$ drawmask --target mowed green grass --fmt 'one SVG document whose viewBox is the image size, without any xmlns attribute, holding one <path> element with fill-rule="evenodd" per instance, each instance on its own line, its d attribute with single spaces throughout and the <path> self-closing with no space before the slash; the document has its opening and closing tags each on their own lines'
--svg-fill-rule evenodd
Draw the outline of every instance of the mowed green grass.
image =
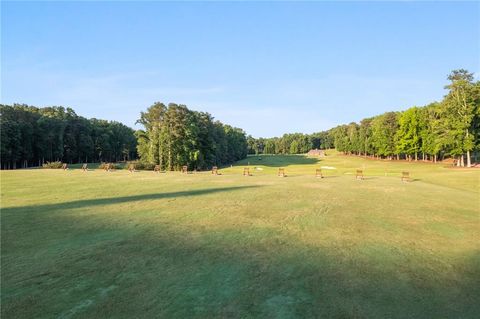
<svg viewBox="0 0 480 319">
<path fill-rule="evenodd" d="M 331 152 L 330 156 L 319 160 L 298 156 L 271 156 L 251 157 L 233 166 L 221 170 L 222 175 L 214 176 L 207 172 L 192 174 L 115 171 L 47 170 L 1 171 L 1 318 L 393 318 L 477 318 L 480 311 L 480 169 L 454 169 L 432 164 L 366 160 L 361 158 L 341 156 Z M 314 178 L 315 168 L 333 166 L 324 179 Z M 414 182 L 401 183 L 400 176 L 402 170 L 410 171 Z M 366 180 L 354 180 L 354 171 L 363 168 Z M 253 176 L 242 177 L 243 168 L 249 162 Z M 288 178 L 275 176 L 279 167 L 285 167 Z"/>
</svg>

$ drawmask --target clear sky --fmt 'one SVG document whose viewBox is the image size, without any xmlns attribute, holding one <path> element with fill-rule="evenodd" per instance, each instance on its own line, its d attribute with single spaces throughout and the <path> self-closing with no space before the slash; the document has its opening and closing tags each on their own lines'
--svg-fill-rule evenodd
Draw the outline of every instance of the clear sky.
<svg viewBox="0 0 480 319">
<path fill-rule="evenodd" d="M 46 2 L 38 3 L 1 1 L 1 102 L 10 104 L 15 102 L 41 106 L 61 105 L 73 107 L 79 115 L 120 121 L 133 127 L 140 112 L 156 101 L 182 103 L 195 110 L 207 111 L 222 122 L 243 128 L 255 137 L 268 137 L 290 132 L 310 133 L 392 110 L 401 110 L 414 105 L 422 105 L 443 98 L 447 74 L 454 68 L 465 68 L 473 72 L 480 72 L 480 2 L 308 2 L 256 3 L 208 2 L 204 3 L 114 2 Z"/>
</svg>

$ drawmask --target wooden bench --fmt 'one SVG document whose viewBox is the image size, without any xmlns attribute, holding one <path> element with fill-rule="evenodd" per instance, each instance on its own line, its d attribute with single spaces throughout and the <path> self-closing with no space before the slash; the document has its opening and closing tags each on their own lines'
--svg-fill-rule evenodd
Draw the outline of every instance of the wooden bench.
<svg viewBox="0 0 480 319">
<path fill-rule="evenodd" d="M 213 166 L 212 169 L 212 174 L 214 175 L 218 175 L 218 167 L 217 166 Z"/>
<path fill-rule="evenodd" d="M 247 168 L 244 168 L 243 172 L 243 176 L 252 176 L 250 173 L 250 169 L 246 167 Z"/>
<path fill-rule="evenodd" d="M 110 172 L 114 170 L 113 164 L 109 163 L 108 162 L 105 166 L 105 171 Z"/>
<path fill-rule="evenodd" d="M 154 169 L 153 170 L 154 172 L 159 173 L 160 173 L 161 169 L 160 170 L 160 165 L 155 165 Z"/>
<path fill-rule="evenodd" d="M 132 172 L 137 172 L 135 168 L 135 165 L 133 164 L 129 164 L 128 171 L 134 173 Z"/>
<path fill-rule="evenodd" d="M 88 171 L 87 164 L 86 163 L 82 165 L 82 169 L 84 172 Z"/>
<path fill-rule="evenodd" d="M 188 174 L 188 166 L 184 165 L 186 166 L 182 166 L 182 168 L 181 172 L 185 174 Z"/>
<path fill-rule="evenodd" d="M 320 169 L 316 169 L 316 172 L 315 177 L 319 178 L 323 178 L 322 170 Z"/>
<path fill-rule="evenodd" d="M 401 180 L 402 182 L 406 181 L 407 182 L 411 181 L 410 180 L 409 172 L 403 171 L 402 173 Z"/>
<path fill-rule="evenodd" d="M 286 177 L 285 170 L 284 168 L 279 168 L 277 175 L 277 176 L 282 177 Z"/>
<path fill-rule="evenodd" d="M 62 168 L 64 171 L 68 169 L 68 167 L 67 163 L 63 163 L 62 166 Z"/>
<path fill-rule="evenodd" d="M 362 180 L 364 179 L 363 170 L 356 170 L 356 176 L 355 174 L 356 179 L 360 179 Z"/>
</svg>

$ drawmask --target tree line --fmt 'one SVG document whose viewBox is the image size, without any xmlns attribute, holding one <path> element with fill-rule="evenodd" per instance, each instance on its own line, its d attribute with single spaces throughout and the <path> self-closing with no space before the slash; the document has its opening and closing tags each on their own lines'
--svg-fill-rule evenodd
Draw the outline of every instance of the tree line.
<svg viewBox="0 0 480 319">
<path fill-rule="evenodd" d="M 345 154 L 352 154 L 382 158 L 416 160 L 421 159 L 435 162 L 446 157 L 455 158 L 458 166 L 465 166 L 470 167 L 472 162 L 472 153 L 480 152 L 480 81 L 474 82 L 473 74 L 463 69 L 452 71 L 448 78 L 449 84 L 444 87 L 448 90 L 442 101 L 432 103 L 422 107 L 412 107 L 402 112 L 389 112 L 356 122 L 338 126 L 327 131 L 307 135 L 298 133 L 294 134 L 286 134 L 281 137 L 267 138 L 258 138 L 248 137 L 248 153 L 253 154 L 294 154 L 305 153 L 314 148 L 326 149 L 334 147 Z"/>
<path fill-rule="evenodd" d="M 68 163 L 75 163 L 98 162 L 104 161 L 113 162 L 132 159 L 136 158 L 136 141 L 134 130 L 119 122 L 94 119 L 87 119 L 76 114 L 72 108 L 52 107 L 39 108 L 22 104 L 14 104 L 12 105 L 0 105 L 0 124 L 1 130 L 0 157 L 2 169 L 10 169 L 40 166 L 47 162 L 60 161 Z"/>
<path fill-rule="evenodd" d="M 248 154 L 302 154 L 307 152 L 312 149 L 326 149 L 334 147 L 334 140 L 327 130 L 323 132 L 308 134 L 297 133 L 285 134 L 281 137 L 265 138 L 255 138 L 249 135 L 247 138 L 248 148 Z"/>
<path fill-rule="evenodd" d="M 189 110 L 187 106 L 171 103 L 166 105 L 157 101 L 144 112 L 141 112 L 140 120 L 136 121 L 145 128 L 136 132 L 138 143 L 137 148 L 141 163 L 155 164 L 160 166 L 162 170 L 177 170 L 185 165 L 192 169 L 203 169 L 228 164 L 243 158 L 247 156 L 247 144 L 245 132 L 241 129 L 230 126 L 217 121 L 208 113 Z"/>
<path fill-rule="evenodd" d="M 8 169 L 41 165 L 48 161 L 61 161 L 69 163 L 131 160 L 140 157 L 140 164 L 159 165 L 166 170 L 174 170 L 186 165 L 191 169 L 201 169 L 228 164 L 243 158 L 248 154 L 295 154 L 306 153 L 312 149 L 323 149 L 334 148 L 344 153 L 381 158 L 436 161 L 448 157 L 455 158 L 458 166 L 471 166 L 473 154 L 478 154 L 480 150 L 480 81 L 474 81 L 473 74 L 461 69 L 452 71 L 448 78 L 449 84 L 444 87 L 448 90 L 442 101 L 432 103 L 422 107 L 412 107 L 402 112 L 389 112 L 348 124 L 338 126 L 326 131 L 310 134 L 293 133 L 271 138 L 260 138 L 246 137 L 244 131 L 216 121 L 209 113 L 190 110 L 185 105 L 156 103 L 140 114 L 138 122 L 144 129 L 136 131 L 118 122 L 84 118 L 76 114 L 71 108 L 57 107 L 39 108 L 22 104 L 0 105 L 1 142 L 0 147 L 1 169 Z"/>
<path fill-rule="evenodd" d="M 480 81 L 474 82 L 473 74 L 462 69 L 453 71 L 448 77 L 450 83 L 445 87 L 448 91 L 442 101 L 432 103 L 422 107 L 412 107 L 402 112 L 389 112 L 370 118 L 363 119 L 360 123 L 352 123 L 336 127 L 331 130 L 334 140 L 334 144 L 336 149 L 345 153 L 386 158 L 390 158 L 414 160 L 418 159 L 436 161 L 447 156 L 456 159 L 458 166 L 471 166 L 472 152 L 480 150 Z"/>
</svg>

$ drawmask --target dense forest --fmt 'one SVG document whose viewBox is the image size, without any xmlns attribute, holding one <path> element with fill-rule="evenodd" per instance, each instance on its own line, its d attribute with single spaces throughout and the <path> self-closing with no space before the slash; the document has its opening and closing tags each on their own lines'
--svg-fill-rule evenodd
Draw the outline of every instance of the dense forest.
<svg viewBox="0 0 480 319">
<path fill-rule="evenodd" d="M 243 158 L 248 154 L 301 154 L 313 149 L 335 148 L 344 153 L 381 158 L 436 161 L 448 157 L 455 158 L 458 166 L 470 166 L 480 151 L 480 81 L 474 82 L 473 74 L 461 69 L 453 71 L 448 77 L 449 83 L 445 87 L 448 91 L 443 100 L 421 107 L 413 107 L 401 112 L 389 112 L 359 121 L 335 127 L 327 131 L 311 134 L 294 133 L 272 138 L 260 138 L 246 137 L 244 131 L 214 120 L 210 114 L 191 110 L 184 105 L 156 103 L 140 114 L 139 122 L 145 129 L 136 131 L 118 122 L 84 118 L 77 115 L 71 108 L 55 107 L 39 108 L 22 104 L 0 105 L 1 144 L 0 142 L 1 169 L 39 166 L 48 161 L 60 161 L 71 163 L 132 160 L 140 157 L 140 164 L 159 165 L 166 170 L 175 170 L 186 164 L 191 169 L 201 169 L 227 164 Z"/>
<path fill-rule="evenodd" d="M 211 114 L 189 110 L 185 105 L 155 103 L 146 112 L 142 112 L 138 123 L 144 125 L 144 130 L 135 131 L 119 122 L 85 118 L 77 115 L 71 108 L 57 107 L 39 108 L 22 104 L 0 105 L 1 145 L 0 152 L 2 169 L 10 169 L 40 166 L 46 162 L 59 161 L 67 163 L 112 162 L 134 160 L 139 157 L 142 164 L 160 164 L 162 169 L 173 170 L 185 165 L 192 169 L 203 169 L 216 165 L 228 164 L 245 157 L 247 153 L 247 143 L 244 131 L 214 120 Z"/>
<path fill-rule="evenodd" d="M 87 119 L 76 114 L 71 108 L 57 107 L 51 107 L 39 108 L 22 104 L 0 105 L 0 120 L 1 134 L 0 153 L 2 169 L 11 169 L 38 166 L 50 161 L 62 161 L 68 163 L 97 162 L 106 161 L 110 162 L 136 158 L 136 138 L 132 129 L 118 122 L 95 119 Z"/>
<path fill-rule="evenodd" d="M 471 166 L 473 153 L 479 154 L 480 150 L 480 81 L 474 82 L 473 74 L 461 69 L 453 71 L 448 77 L 449 83 L 445 88 L 449 91 L 441 102 L 435 102 L 422 107 L 412 107 L 402 112 L 389 112 L 362 120 L 358 123 L 353 122 L 349 124 L 338 126 L 327 131 L 309 135 L 301 134 L 286 134 L 281 137 L 269 138 L 258 138 L 248 137 L 248 153 L 253 154 L 295 154 L 304 153 L 313 148 L 325 149 L 334 147 L 345 154 L 353 154 L 381 158 L 436 161 L 448 157 L 455 158 L 458 166 Z"/>
<path fill-rule="evenodd" d="M 216 165 L 224 165 L 243 158 L 247 155 L 247 142 L 244 130 L 226 125 L 214 120 L 211 114 L 189 110 L 185 105 L 179 105 L 171 103 L 166 106 L 162 103 L 154 103 L 146 112 L 142 112 L 138 122 L 145 128 L 136 132 L 138 140 L 138 152 L 141 162 L 160 165 L 163 170 L 174 170 L 186 165 L 191 169 L 204 169 Z"/>
<path fill-rule="evenodd" d="M 255 138 L 251 136 L 247 136 L 248 150 L 248 154 L 302 154 L 307 152 L 312 149 L 328 149 L 334 147 L 334 138 L 329 131 L 320 132 L 311 134 L 305 134 L 299 133 L 285 134 L 281 137 L 265 138 Z"/>
</svg>

